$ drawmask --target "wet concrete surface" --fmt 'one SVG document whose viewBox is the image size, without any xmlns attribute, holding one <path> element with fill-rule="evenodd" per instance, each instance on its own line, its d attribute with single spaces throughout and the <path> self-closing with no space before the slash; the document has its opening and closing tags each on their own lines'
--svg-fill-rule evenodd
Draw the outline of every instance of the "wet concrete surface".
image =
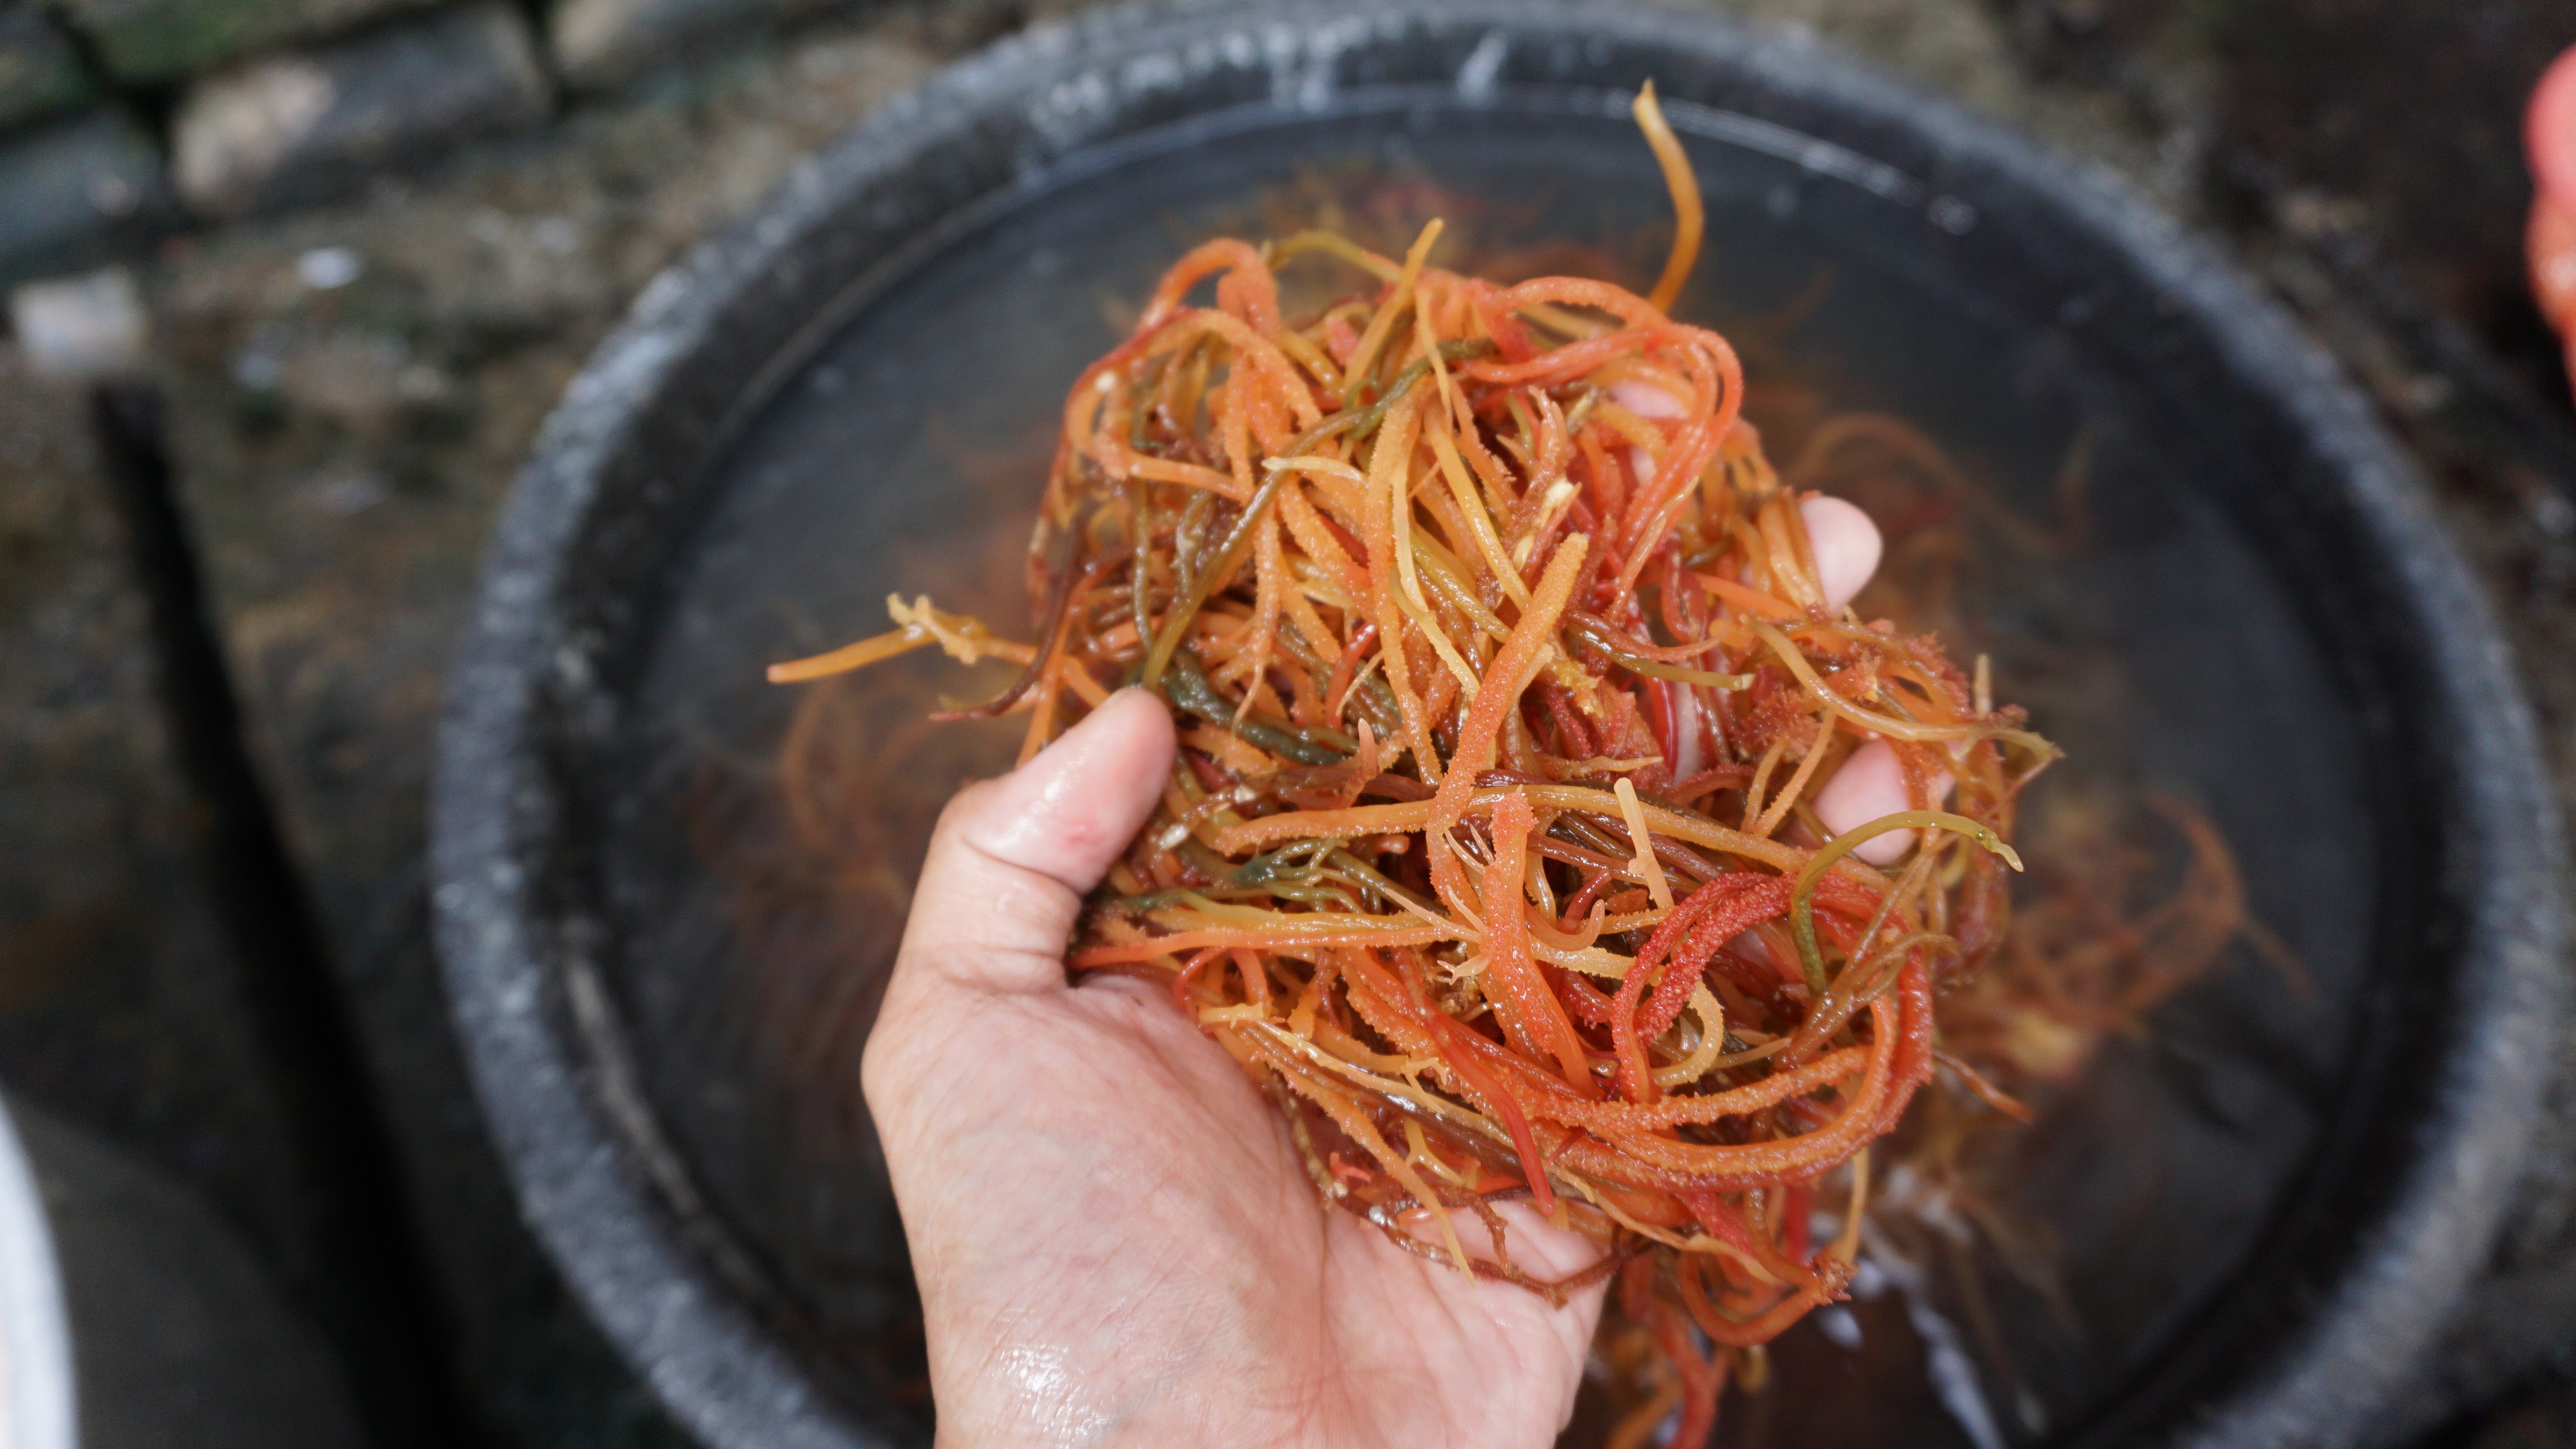
<svg viewBox="0 0 2576 1449">
<path fill-rule="evenodd" d="M 565 111 L 543 132 L 488 143 L 337 205 L 186 235 L 143 268 L 182 485 L 256 758 L 358 1013 L 458 1337 L 462 1377 L 494 1442 L 545 1447 L 681 1443 L 586 1325 L 519 1225 L 446 1026 L 423 898 L 424 797 L 441 681 L 496 509 L 539 422 L 590 349 L 655 272 L 755 202 L 798 158 L 946 60 L 1029 17 L 1017 6 L 971 3 L 884 6 L 716 51 Z M 2487 579 L 2541 709 L 2566 800 L 2576 794 L 2576 426 L 2553 345 L 2519 304 L 2520 172 L 2513 116 L 2529 75 L 2576 35 L 2576 9 L 2482 0 L 1749 0 L 1732 8 L 1835 44 L 2036 133 L 2224 238 L 2341 357 L 2428 466 L 2451 530 Z M 0 833 L 0 1081 L 192 1181 L 296 1280 L 299 1219 L 220 938 L 185 854 L 185 802 L 152 699 L 141 615 L 73 408 L 25 376 L 0 344 Z M 2565 1388 L 2527 1378 L 2535 1350 L 2571 1336 L 2538 1291 L 2531 1312 L 2467 1325 L 2460 1371 L 2424 1400 L 2412 1425 L 2482 1449 L 2576 1443 Z M 2520 1223 L 2503 1267 L 2545 1287 L 2574 1260 L 2560 1191 Z"/>
</svg>

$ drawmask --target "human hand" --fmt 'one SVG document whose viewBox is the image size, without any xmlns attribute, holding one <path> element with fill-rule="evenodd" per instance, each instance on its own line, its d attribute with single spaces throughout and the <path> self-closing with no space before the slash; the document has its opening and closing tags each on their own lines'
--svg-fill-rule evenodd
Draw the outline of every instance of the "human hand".
<svg viewBox="0 0 2576 1449">
<path fill-rule="evenodd" d="M 1408 1253 L 1365 1222 L 1321 1206 L 1278 1114 L 1233 1060 L 1156 990 L 1123 976 L 1068 983 L 1062 957 L 1078 907 L 1150 812 L 1173 756 L 1173 728 L 1160 700 L 1126 690 L 1017 772 L 965 790 L 942 816 L 862 1072 L 920 1282 L 941 1445 L 1513 1446 L 1550 1444 L 1569 1414 L 1602 1302 L 1598 1285 L 1559 1309 L 1520 1287 L 1478 1280 Z M 1510 1250 L 1525 1270 L 1553 1279 L 1589 1267 L 1601 1250 L 1510 1205 Z"/>
</svg>

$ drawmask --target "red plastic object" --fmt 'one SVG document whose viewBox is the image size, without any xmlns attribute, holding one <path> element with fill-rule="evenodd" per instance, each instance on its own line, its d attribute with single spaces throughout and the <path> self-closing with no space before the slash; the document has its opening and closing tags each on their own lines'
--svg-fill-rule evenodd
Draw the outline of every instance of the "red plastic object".
<svg viewBox="0 0 2576 1449">
<path fill-rule="evenodd" d="M 2533 294 L 2541 312 L 2569 344 L 2568 361 L 2571 377 L 2576 377 L 2576 48 L 2569 49 L 2552 62 L 2534 90 L 2524 118 L 2527 159 L 2538 185 L 2525 237 Z"/>
<path fill-rule="evenodd" d="M 2576 46 L 2561 54 L 2543 74 L 2532 95 L 2525 115 L 2525 140 L 2528 162 L 2545 195 L 2555 198 L 2561 207 L 2576 213 Z"/>
</svg>

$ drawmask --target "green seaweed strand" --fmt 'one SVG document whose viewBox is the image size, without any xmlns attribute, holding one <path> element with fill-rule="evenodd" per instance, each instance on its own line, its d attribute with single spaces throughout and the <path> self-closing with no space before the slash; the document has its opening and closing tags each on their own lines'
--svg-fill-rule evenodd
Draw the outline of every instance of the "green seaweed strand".
<svg viewBox="0 0 2576 1449">
<path fill-rule="evenodd" d="M 1939 829 L 1953 832 L 2002 857 L 2015 872 L 2024 867 L 2017 853 L 1993 828 L 1953 812 L 1918 810 L 1886 815 L 1839 834 L 1816 852 L 1796 878 L 1791 897 L 1791 926 L 1811 1000 L 1821 1006 L 1830 990 L 1813 922 L 1812 897 L 1816 884 L 1833 864 L 1858 846 L 1878 836 L 1902 829 Z"/>
</svg>

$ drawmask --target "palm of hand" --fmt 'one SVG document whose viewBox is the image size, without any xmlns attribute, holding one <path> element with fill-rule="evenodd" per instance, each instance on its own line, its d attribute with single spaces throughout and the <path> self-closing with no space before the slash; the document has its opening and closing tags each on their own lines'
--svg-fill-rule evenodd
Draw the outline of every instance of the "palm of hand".
<svg viewBox="0 0 2576 1449">
<path fill-rule="evenodd" d="M 1549 1444 L 1569 1412 L 1601 1301 L 1597 1289 L 1562 1311 L 1518 1288 L 1476 1281 L 1405 1252 L 1366 1224 L 1320 1205 L 1276 1112 L 1234 1062 L 1150 988 L 1123 979 L 1065 985 L 1059 953 L 1086 875 L 1095 879 L 1151 802 L 1122 811 L 1133 780 L 1158 781 L 1155 704 L 1109 709 L 1020 774 L 968 792 L 942 822 L 898 967 L 865 1062 L 865 1089 L 885 1146 L 922 1293 L 942 1445 L 1134 1444 L 1496 1446 Z M 1544 1274 L 1573 1272 L 1590 1250 L 1525 1218 L 1513 1231 L 1514 1255 Z M 1063 750 L 1055 779 L 1029 781 Z"/>
</svg>

